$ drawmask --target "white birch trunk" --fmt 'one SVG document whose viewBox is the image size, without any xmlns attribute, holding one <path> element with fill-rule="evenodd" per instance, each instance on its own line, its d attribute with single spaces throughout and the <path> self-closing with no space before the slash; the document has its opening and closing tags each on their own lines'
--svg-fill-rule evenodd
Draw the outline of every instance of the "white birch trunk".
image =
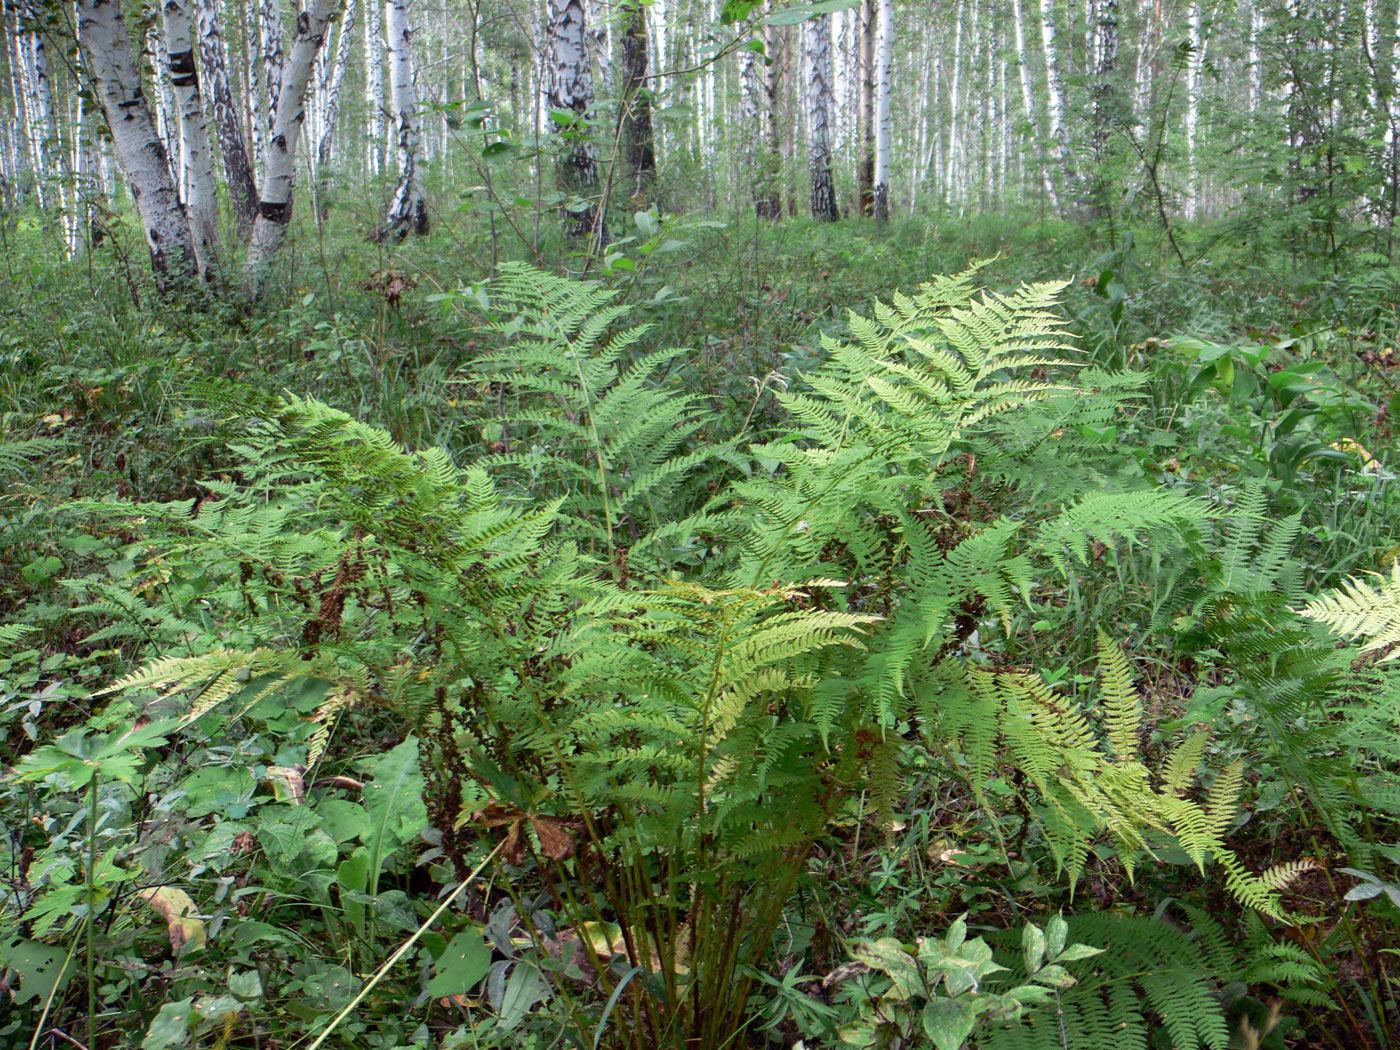
<svg viewBox="0 0 1400 1050">
<path fill-rule="evenodd" d="M 186 199 L 186 189 L 182 176 L 178 122 L 176 115 L 173 91 L 168 78 L 164 73 L 168 68 L 168 62 L 163 34 L 158 24 L 153 23 L 149 26 L 147 40 L 157 74 L 152 78 L 155 90 L 156 124 L 165 149 L 173 181 L 182 204 Z"/>
<path fill-rule="evenodd" d="M 341 93 L 350 53 L 356 16 L 356 0 L 348 0 L 338 41 L 336 54 L 331 70 L 329 83 L 326 88 L 322 118 L 323 129 L 317 148 L 317 162 L 321 169 L 328 168 L 333 158 L 333 143 Z M 367 6 L 373 5 L 376 0 L 366 0 Z"/>
<path fill-rule="evenodd" d="M 420 132 L 417 96 L 414 82 L 408 0 L 385 0 L 385 28 L 389 62 L 390 83 L 398 162 L 398 183 L 380 234 L 401 240 L 411 232 L 426 234 L 428 227 L 428 214 L 421 184 L 420 166 Z"/>
<path fill-rule="evenodd" d="M 163 290 L 190 278 L 198 269 L 188 223 L 174 186 L 167 157 L 142 88 L 141 75 L 117 0 L 77 0 L 79 39 L 84 64 L 94 82 L 119 163 L 128 180 L 144 230 L 158 286 Z"/>
<path fill-rule="evenodd" d="M 875 103 L 875 139 L 873 216 L 878 223 L 889 219 L 890 205 L 889 198 L 891 158 L 891 110 L 893 41 L 895 33 L 893 0 L 878 0 L 878 26 L 875 61 L 876 96 Z"/>
<path fill-rule="evenodd" d="M 174 98 L 179 129 L 181 180 L 186 188 L 185 200 L 193 245 L 201 271 L 208 273 L 217 266 L 217 205 L 211 152 L 199 85 L 193 41 L 193 26 L 187 0 L 163 0 L 161 8 L 167 66 Z"/>
<path fill-rule="evenodd" d="M 1014 0 L 1013 7 L 1015 42 L 1022 99 L 1023 114 L 1027 122 L 1034 145 L 1044 191 L 1053 208 L 1059 210 L 1059 200 L 1055 182 L 1051 177 L 1046 161 L 1045 146 L 1041 136 L 1041 123 L 1034 91 L 1032 70 L 1026 44 L 1022 0 Z"/>
<path fill-rule="evenodd" d="M 261 54 L 267 97 L 266 121 L 270 138 L 278 122 L 279 107 L 283 86 L 285 60 L 283 46 L 283 25 L 279 0 L 261 0 L 260 14 Z"/>
<path fill-rule="evenodd" d="M 308 6 L 297 18 L 295 35 L 283 75 L 276 122 L 271 131 L 259 205 L 259 215 L 254 227 L 246 263 L 248 293 L 255 297 L 260 293 L 267 268 L 285 238 L 292 211 L 291 198 L 297 146 L 305 119 L 305 103 L 316 54 L 323 44 L 328 24 L 339 8 L 341 0 L 309 0 Z M 88 2 L 105 2 L 101 0 L 84 0 Z"/>
<path fill-rule="evenodd" d="M 945 162 L 943 194 L 945 203 L 952 204 L 957 167 L 956 162 L 959 150 L 959 128 L 961 112 L 960 85 L 962 70 L 963 16 L 964 3 L 959 0 L 955 13 L 955 22 L 951 92 L 949 99 L 950 127 Z"/>
<path fill-rule="evenodd" d="M 32 113 L 37 185 L 41 192 L 41 207 L 48 198 L 49 180 L 58 175 L 54 147 L 57 136 L 49 68 L 44 37 L 36 21 L 35 28 L 26 34 L 28 66 L 31 75 L 34 107 Z"/>
<path fill-rule="evenodd" d="M 1198 135 L 1203 84 L 1204 59 L 1203 48 L 1203 15 L 1200 0 L 1191 0 L 1188 17 L 1188 37 L 1190 48 L 1188 59 L 1187 82 L 1188 95 L 1185 117 L 1185 132 L 1187 144 L 1187 194 L 1185 211 L 1188 218 L 1198 218 L 1200 213 L 1200 184 L 1198 146 Z"/>
<path fill-rule="evenodd" d="M 571 195 L 586 202 L 571 217 L 566 215 L 566 230 L 572 236 L 601 237 L 601 208 L 590 199 L 597 189 L 598 175 L 594 150 L 583 124 L 593 104 L 593 88 L 587 53 L 585 9 L 582 0 L 549 0 L 549 22 L 546 41 L 548 75 L 546 105 L 555 112 L 571 112 L 574 118 L 568 123 L 551 122 L 557 132 L 578 134 L 558 168 L 561 187 Z"/>
<path fill-rule="evenodd" d="M 1046 83 L 1050 134 L 1055 142 L 1063 176 L 1061 183 L 1066 189 L 1065 196 L 1072 198 L 1077 180 L 1075 173 L 1068 129 L 1065 116 L 1064 90 L 1056 38 L 1054 0 L 1040 0 L 1042 48 L 1046 66 Z"/>
<path fill-rule="evenodd" d="M 201 63 L 208 86 L 208 95 L 224 171 L 233 205 L 239 234 L 245 237 L 251 230 L 257 214 L 257 190 L 239 122 L 238 108 L 230 85 L 227 69 L 227 59 L 217 17 L 217 0 L 196 0 Z"/>
<path fill-rule="evenodd" d="M 364 0 L 365 23 L 364 27 L 365 75 L 367 102 L 367 151 L 366 158 L 369 175 L 378 177 L 384 168 L 386 129 L 384 98 L 382 13 L 377 0 Z"/>
<path fill-rule="evenodd" d="M 808 86 L 809 169 L 811 186 L 811 206 L 813 217 L 821 221 L 836 221 L 840 216 L 835 196 L 834 181 L 831 167 L 830 132 L 834 102 L 830 88 L 830 15 L 820 15 L 803 22 L 807 62 Z"/>
</svg>

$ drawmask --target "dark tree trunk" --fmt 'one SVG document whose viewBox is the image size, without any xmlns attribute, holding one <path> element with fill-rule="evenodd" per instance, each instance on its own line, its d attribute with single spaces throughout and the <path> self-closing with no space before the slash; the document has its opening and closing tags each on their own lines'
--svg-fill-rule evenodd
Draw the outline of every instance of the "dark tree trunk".
<svg viewBox="0 0 1400 1050">
<path fill-rule="evenodd" d="M 647 84 L 648 44 L 645 10 L 640 4 L 629 0 L 623 11 L 622 60 L 625 154 L 631 181 L 631 193 L 634 203 L 641 205 L 649 203 L 656 176 L 656 166 L 651 106 L 651 91 Z"/>
</svg>

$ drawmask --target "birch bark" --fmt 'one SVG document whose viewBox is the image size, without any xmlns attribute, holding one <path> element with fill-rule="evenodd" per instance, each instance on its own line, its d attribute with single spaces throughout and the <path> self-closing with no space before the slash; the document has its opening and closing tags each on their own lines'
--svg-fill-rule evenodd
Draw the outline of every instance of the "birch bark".
<svg viewBox="0 0 1400 1050">
<path fill-rule="evenodd" d="M 166 57 L 175 104 L 180 146 L 181 181 L 186 187 L 185 199 L 192 242 L 201 271 L 209 278 L 217 267 L 217 209 L 211 152 L 199 86 L 193 39 L 193 26 L 187 0 L 163 0 L 161 9 Z"/>
<path fill-rule="evenodd" d="M 876 52 L 875 154 L 874 163 L 873 216 L 878 223 L 889 220 L 889 188 L 891 161 L 891 112 L 893 39 L 895 31 L 893 0 L 879 0 L 878 15 L 878 34 Z"/>
<path fill-rule="evenodd" d="M 234 209 L 239 237 L 246 237 L 251 230 L 257 214 L 257 190 L 239 122 L 239 112 L 229 82 L 226 53 L 218 22 L 217 0 L 197 0 L 197 14 L 201 62 L 209 88 L 209 98 L 223 167 Z"/>
<path fill-rule="evenodd" d="M 803 22 L 808 69 L 809 167 L 811 187 L 811 208 L 813 217 L 821 221 L 837 221 L 840 217 L 831 165 L 830 129 L 834 104 L 830 87 L 830 15 L 823 14 Z"/>
<path fill-rule="evenodd" d="M 1064 90 L 1056 34 L 1054 0 L 1040 0 L 1042 48 L 1045 60 L 1050 133 L 1056 144 L 1058 159 L 1062 174 L 1061 185 L 1065 188 L 1063 197 L 1072 198 L 1076 193 L 1077 178 L 1065 114 Z"/>
<path fill-rule="evenodd" d="M 383 82 L 383 44 L 382 13 L 377 0 L 364 0 L 365 24 L 364 28 L 365 74 L 367 101 L 367 163 L 370 175 L 377 176 L 383 171 L 386 134 Z"/>
<path fill-rule="evenodd" d="M 93 79 L 119 165 L 127 177 L 144 230 L 158 287 L 164 292 L 186 282 L 199 271 L 188 224 L 172 179 L 168 159 L 142 88 L 141 77 L 118 0 L 77 0 L 78 37 L 84 64 Z"/>
<path fill-rule="evenodd" d="M 385 29 L 388 54 L 393 118 L 396 135 L 398 167 L 398 182 L 380 235 L 402 240 L 410 233 L 427 234 L 429 221 L 420 175 L 420 127 L 417 96 L 413 76 L 412 37 L 407 0 L 387 0 L 385 8 Z"/>
<path fill-rule="evenodd" d="M 337 52 L 331 69 L 329 82 L 327 86 L 322 120 L 323 130 L 318 146 L 318 167 L 324 172 L 332 162 L 334 133 L 339 110 L 340 98 L 352 43 L 357 10 L 355 0 L 348 0 L 337 45 Z M 367 4 L 373 4 L 375 0 L 366 0 Z"/>
<path fill-rule="evenodd" d="M 322 46 L 328 24 L 339 8 L 341 0 L 310 0 L 307 6 L 297 17 L 295 35 L 286 67 L 277 109 L 277 120 L 269 135 L 267 163 L 260 196 L 259 215 L 254 227 L 245 267 L 248 294 L 254 297 L 260 294 L 268 265 L 284 241 L 292 212 L 292 188 L 296 150 L 305 117 L 305 101 L 316 54 Z M 81 0 L 86 3 L 104 3 L 110 0 Z"/>
<path fill-rule="evenodd" d="M 549 20 L 546 43 L 548 75 L 547 98 L 555 133 L 568 140 L 567 151 L 559 163 L 558 176 L 561 188 L 573 198 L 573 206 L 565 208 L 565 230 L 571 237 L 602 237 L 602 211 L 594 197 L 598 182 L 597 164 L 586 118 L 593 104 L 593 88 L 587 53 L 585 11 L 582 0 L 549 0 Z"/>
<path fill-rule="evenodd" d="M 1198 147 L 1198 133 L 1204 69 L 1203 56 L 1203 19 L 1202 6 L 1199 0 L 1191 0 L 1188 16 L 1188 32 L 1189 50 L 1187 76 L 1188 96 L 1185 117 L 1185 131 L 1187 143 L 1187 164 L 1188 186 L 1185 212 L 1188 218 L 1198 218 L 1200 211 L 1200 185 Z"/>
</svg>

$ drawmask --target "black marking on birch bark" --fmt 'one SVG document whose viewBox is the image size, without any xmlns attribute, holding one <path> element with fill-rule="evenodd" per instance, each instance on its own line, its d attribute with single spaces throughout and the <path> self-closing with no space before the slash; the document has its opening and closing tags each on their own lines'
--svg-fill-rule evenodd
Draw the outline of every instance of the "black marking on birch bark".
<svg viewBox="0 0 1400 1050">
<path fill-rule="evenodd" d="M 173 86 L 182 88 L 186 87 L 197 86 L 197 71 L 193 49 L 169 55 L 169 65 Z"/>
<path fill-rule="evenodd" d="M 291 202 L 271 202 L 263 200 L 259 202 L 258 209 L 261 216 L 269 222 L 279 225 L 288 225 L 291 215 Z"/>
</svg>

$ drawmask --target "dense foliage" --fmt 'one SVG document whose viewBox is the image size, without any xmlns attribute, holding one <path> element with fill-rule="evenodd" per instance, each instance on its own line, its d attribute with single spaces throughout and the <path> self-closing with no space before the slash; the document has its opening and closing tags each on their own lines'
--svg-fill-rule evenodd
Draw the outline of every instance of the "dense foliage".
<svg viewBox="0 0 1400 1050">
<path fill-rule="evenodd" d="M 938 226 L 865 240 L 815 233 L 793 260 L 788 303 L 702 261 L 731 247 L 725 230 L 701 229 L 642 281 L 626 270 L 592 284 L 509 263 L 487 282 L 341 291 L 334 313 L 314 291 L 261 311 L 158 316 L 134 310 L 115 271 L 98 276 L 91 305 L 73 310 L 59 269 L 11 291 L 3 397 L 3 738 L 5 1043 L 22 1047 L 55 1030 L 89 1045 L 549 1046 L 723 1045 L 772 1039 L 818 1046 L 1388 1045 L 1394 1020 L 1395 825 L 1400 816 L 1394 581 L 1366 582 L 1394 560 L 1385 436 L 1393 273 L 1318 280 L 1290 327 L 1231 336 L 1225 313 L 1282 310 L 1284 299 L 1247 305 L 1222 274 L 1145 283 L 1132 247 L 1096 262 L 1086 283 L 1020 281 L 1073 263 L 1027 264 L 1008 233 L 987 227 L 972 250 L 1006 249 L 1000 261 L 962 270 L 968 249 Z M 756 229 L 776 257 L 784 232 Z M 920 286 L 918 268 L 957 270 Z"/>
</svg>

